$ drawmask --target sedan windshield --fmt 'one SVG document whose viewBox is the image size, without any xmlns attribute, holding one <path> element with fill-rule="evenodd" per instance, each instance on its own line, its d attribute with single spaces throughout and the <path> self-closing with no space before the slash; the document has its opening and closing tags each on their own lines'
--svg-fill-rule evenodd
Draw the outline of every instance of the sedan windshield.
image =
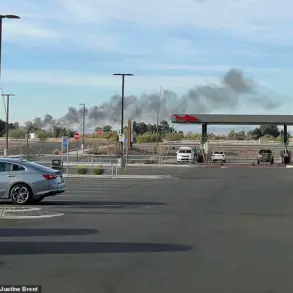
<svg viewBox="0 0 293 293">
<path fill-rule="evenodd" d="M 187 149 L 183 149 L 179 150 L 179 153 L 191 153 L 191 150 Z"/>
</svg>

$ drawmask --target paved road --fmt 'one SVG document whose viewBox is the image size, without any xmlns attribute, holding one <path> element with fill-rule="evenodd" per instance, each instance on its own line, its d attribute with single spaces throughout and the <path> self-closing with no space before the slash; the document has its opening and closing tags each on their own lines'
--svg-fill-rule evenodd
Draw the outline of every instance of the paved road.
<svg viewBox="0 0 293 293">
<path fill-rule="evenodd" d="M 290 232 L 293 224 L 293 171 L 289 169 L 215 169 L 193 168 L 188 171 L 182 170 L 178 180 L 96 180 L 86 179 L 81 182 L 74 179 L 67 179 L 68 193 L 42 203 L 43 209 L 64 212 L 65 216 L 56 218 L 33 221 L 0 221 L 0 283 L 13 284 L 43 284 L 44 292 L 101 293 L 176 293 L 180 292 L 193 293 L 263 293 L 274 292 L 291 293 L 293 286 L 292 272 L 293 268 L 293 236 Z"/>
</svg>

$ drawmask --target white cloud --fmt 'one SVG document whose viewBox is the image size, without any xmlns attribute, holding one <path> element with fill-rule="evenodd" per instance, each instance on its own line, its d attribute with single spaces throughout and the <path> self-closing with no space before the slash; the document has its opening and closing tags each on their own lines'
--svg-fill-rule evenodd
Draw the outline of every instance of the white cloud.
<svg viewBox="0 0 293 293">
<path fill-rule="evenodd" d="M 9 20 L 9 25 L 5 23 L 4 36 L 6 40 L 24 44 L 24 39 L 33 41 L 37 44 L 47 45 L 48 42 L 63 40 L 60 44 L 61 47 L 100 51 L 114 49 L 122 51 L 129 47 L 118 32 L 108 33 L 107 28 L 112 21 L 119 20 L 132 22 L 133 26 L 140 25 L 147 27 L 157 28 L 180 27 L 185 26 L 195 30 L 199 27 L 218 29 L 222 32 L 231 33 L 234 37 L 255 40 L 291 42 L 293 33 L 289 24 L 293 22 L 293 15 L 290 8 L 291 0 L 238 0 L 208 0 L 204 1 L 186 0 L 151 0 L 147 1 L 143 0 L 82 0 L 44 0 L 40 1 L 24 0 L 11 0 L 4 4 L 4 11 L 8 13 L 12 12 L 21 15 L 22 19 L 18 21 Z M 189 41 L 176 39 L 173 46 L 168 46 L 169 51 L 174 53 L 188 51 L 193 40 Z M 169 40 L 162 39 L 157 48 L 166 48 L 165 44 Z"/>
<path fill-rule="evenodd" d="M 277 68 L 269 68 L 251 67 L 247 67 L 231 65 L 201 65 L 179 64 L 158 64 L 146 63 L 140 68 L 144 70 L 157 71 L 186 71 L 191 72 L 191 71 L 199 73 L 216 73 L 223 74 L 232 68 L 238 68 L 242 69 L 246 74 L 246 72 L 255 73 L 269 73 L 273 74 L 282 73 L 286 73 L 291 72 L 292 74 L 293 69 Z"/>
<path fill-rule="evenodd" d="M 38 84 L 71 87 L 82 87 L 105 88 L 117 88 L 121 87 L 121 78 L 116 76 L 95 75 L 93 74 L 77 72 L 55 71 L 25 71 L 21 70 L 17 71 L 9 70 L 3 70 L 3 84 Z M 192 87 L 200 84 L 219 83 L 220 80 L 218 76 L 209 77 L 198 75 L 193 75 L 189 76 L 136 76 L 127 78 L 126 81 L 127 88 L 130 90 L 150 91 L 157 90 L 161 85 L 169 89 L 174 89 Z"/>
<path fill-rule="evenodd" d="M 42 26 L 38 23 L 21 20 L 16 20 L 14 21 L 7 21 L 3 26 L 3 36 L 4 40 L 11 42 L 27 41 L 28 42 L 32 40 L 36 41 L 40 39 L 59 39 L 62 37 L 61 33 L 55 30 L 49 29 Z"/>
<path fill-rule="evenodd" d="M 202 2 L 191 0 L 163 0 L 159 1 L 153 0 L 146 1 L 142 0 L 126 0 L 122 1 L 118 0 L 86 0 L 82 1 L 76 0 L 57 0 L 62 4 L 64 8 L 76 18 L 84 21 L 93 22 L 97 22 L 113 20 L 120 20 L 131 21 L 135 23 L 149 26 L 168 25 L 180 26 L 184 25 L 191 26 L 199 26 L 217 29 L 227 29 L 231 31 L 246 34 L 254 34 L 266 38 L 273 35 L 278 38 L 283 37 L 288 34 L 292 35 L 288 27 L 284 32 L 279 26 L 276 30 L 276 25 L 284 24 L 281 26 L 285 29 L 288 23 L 293 21 L 293 15 L 290 8 L 291 4 L 291 0 L 260 0 L 256 1 L 214 0 L 209 0 Z"/>
</svg>

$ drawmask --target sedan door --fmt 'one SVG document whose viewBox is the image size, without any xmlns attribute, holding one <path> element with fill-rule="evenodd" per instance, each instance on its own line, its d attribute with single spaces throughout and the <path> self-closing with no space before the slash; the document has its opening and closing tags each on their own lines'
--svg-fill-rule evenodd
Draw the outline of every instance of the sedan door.
<svg viewBox="0 0 293 293">
<path fill-rule="evenodd" d="M 12 166 L 11 164 L 3 162 L 0 162 L 0 198 L 7 197 L 8 197 L 8 192 L 13 181 L 12 173 L 11 175 Z"/>
</svg>

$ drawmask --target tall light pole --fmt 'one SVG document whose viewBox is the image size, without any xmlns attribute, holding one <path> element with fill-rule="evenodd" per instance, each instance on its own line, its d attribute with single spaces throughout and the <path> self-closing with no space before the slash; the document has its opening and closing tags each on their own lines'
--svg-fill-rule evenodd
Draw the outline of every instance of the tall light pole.
<svg viewBox="0 0 293 293">
<path fill-rule="evenodd" d="M 2 65 L 2 22 L 3 22 L 2 20 L 7 18 L 8 19 L 20 19 L 20 17 L 16 15 L 0 15 L 0 79 L 1 77 L 1 73 L 2 69 L 1 71 Z"/>
<path fill-rule="evenodd" d="M 85 105 L 86 104 L 82 103 L 79 105 L 83 106 L 83 120 L 82 124 L 83 123 L 82 129 L 83 135 L 82 133 L 83 137 L 82 141 L 83 145 L 83 149 L 84 149 L 85 143 Z"/>
<path fill-rule="evenodd" d="M 7 98 L 6 105 L 6 117 L 5 134 L 5 143 L 4 156 L 6 157 L 8 156 L 9 142 L 9 111 L 10 97 L 12 96 L 16 96 L 13 94 L 2 94 L 2 96 Z"/>
<path fill-rule="evenodd" d="M 158 101 L 157 116 L 156 126 L 157 130 L 157 135 L 156 140 L 157 138 L 156 145 L 157 149 L 156 152 L 158 151 L 159 135 L 159 121 L 160 107 L 161 103 L 162 89 L 162 85 L 160 88 L 160 92 Z"/>
<path fill-rule="evenodd" d="M 121 110 L 121 135 L 123 135 L 124 131 L 124 92 L 125 76 L 134 76 L 133 74 L 119 73 L 115 73 L 114 76 L 122 76 L 122 93 Z M 121 152 L 122 158 L 123 156 L 123 142 L 120 143 Z"/>
</svg>

